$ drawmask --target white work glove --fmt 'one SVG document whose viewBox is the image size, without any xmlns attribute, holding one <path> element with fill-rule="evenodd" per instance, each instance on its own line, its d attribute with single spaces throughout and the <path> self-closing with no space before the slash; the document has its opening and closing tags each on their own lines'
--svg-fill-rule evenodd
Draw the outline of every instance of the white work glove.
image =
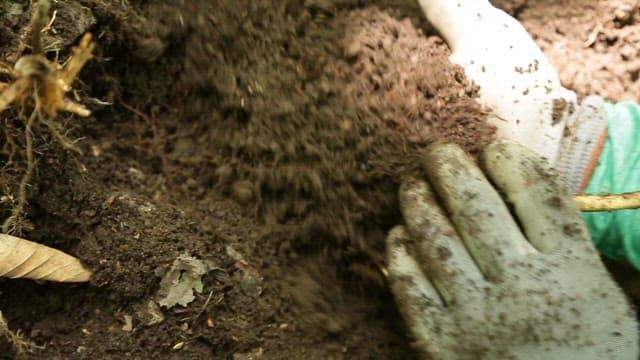
<svg viewBox="0 0 640 360">
<path fill-rule="evenodd" d="M 488 177 L 455 145 L 433 145 L 423 158 L 423 166 L 431 187 L 423 180 L 412 180 L 401 186 L 399 197 L 405 225 L 394 227 L 387 239 L 387 250 L 389 281 L 398 306 L 415 340 L 414 344 L 421 354 L 436 359 L 639 359 L 638 326 L 634 313 L 622 292 L 608 274 L 591 242 L 580 212 L 566 189 L 544 160 L 523 146 L 514 143 L 496 142 L 487 147 L 482 160 Z"/>
<path fill-rule="evenodd" d="M 573 191 L 577 193 L 600 136 L 606 125 L 602 99 L 595 97 L 587 100 L 578 106 L 575 93 L 562 87 L 556 71 L 519 22 L 501 10 L 495 8 L 486 0 L 418 0 L 426 16 L 447 42 L 452 52 L 450 60 L 464 68 L 466 76 L 480 87 L 479 102 L 490 110 L 489 121 L 496 126 L 500 137 L 519 142 L 543 156 L 560 170 Z"/>
</svg>

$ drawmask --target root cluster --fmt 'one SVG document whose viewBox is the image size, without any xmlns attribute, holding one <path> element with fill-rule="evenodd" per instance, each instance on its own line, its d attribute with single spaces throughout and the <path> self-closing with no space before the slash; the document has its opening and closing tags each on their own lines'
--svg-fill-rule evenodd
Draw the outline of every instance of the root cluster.
<svg viewBox="0 0 640 360">
<path fill-rule="evenodd" d="M 36 166 L 35 155 L 38 151 L 34 135 L 47 133 L 65 149 L 77 151 L 72 140 L 68 138 L 63 127 L 56 119 L 59 112 L 73 113 L 83 117 L 90 116 L 90 111 L 80 104 L 66 97 L 74 81 L 82 68 L 91 57 L 95 45 L 91 39 L 91 34 L 85 34 L 64 65 L 47 59 L 43 53 L 40 36 L 43 29 L 50 26 L 50 0 L 42 0 L 37 3 L 32 15 L 30 45 L 33 53 L 19 57 L 13 68 L 0 64 L 0 74 L 7 82 L 0 81 L 0 119 L 2 123 L 4 142 L 0 149 L 0 153 L 6 160 L 0 169 L 0 189 L 4 194 L 0 199 L 0 203 L 11 209 L 10 214 L 4 221 L 1 229 L 2 233 L 20 235 L 32 227 L 25 216 L 28 188 L 33 177 Z M 17 186 L 12 186 L 18 174 L 22 174 Z"/>
</svg>

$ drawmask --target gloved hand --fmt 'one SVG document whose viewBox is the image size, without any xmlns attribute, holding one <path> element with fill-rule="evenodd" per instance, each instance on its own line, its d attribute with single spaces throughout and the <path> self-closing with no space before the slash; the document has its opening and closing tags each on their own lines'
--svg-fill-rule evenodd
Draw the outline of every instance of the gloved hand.
<svg viewBox="0 0 640 360">
<path fill-rule="evenodd" d="M 489 121 L 497 127 L 499 136 L 519 142 L 543 156 L 560 170 L 574 192 L 578 191 L 601 134 L 605 128 L 604 101 L 597 97 L 589 99 L 578 106 L 575 93 L 562 87 L 556 71 L 519 22 L 504 12 L 494 7 L 486 0 L 418 0 L 426 16 L 447 42 L 452 52 L 450 60 L 464 68 L 466 76 L 480 87 L 479 102 L 490 110 Z"/>
<path fill-rule="evenodd" d="M 621 290 L 610 277 L 592 244 L 580 213 L 566 188 L 544 160 L 523 146 L 514 143 L 496 142 L 486 149 L 482 160 L 489 180 L 456 145 L 433 145 L 422 160 L 430 186 L 423 180 L 408 181 L 399 189 L 400 204 L 405 224 L 394 228 L 387 237 L 387 249 L 389 281 L 398 306 L 416 341 L 415 346 L 422 354 L 438 359 L 637 359 L 639 353 L 637 321 Z"/>
</svg>

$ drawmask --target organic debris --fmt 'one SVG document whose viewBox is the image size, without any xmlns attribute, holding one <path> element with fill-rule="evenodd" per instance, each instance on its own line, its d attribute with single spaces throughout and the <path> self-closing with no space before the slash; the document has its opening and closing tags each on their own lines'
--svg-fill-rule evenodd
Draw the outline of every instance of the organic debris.
<svg viewBox="0 0 640 360">
<path fill-rule="evenodd" d="M 614 195 L 579 195 L 575 196 L 575 200 L 578 204 L 581 210 L 585 212 L 602 211 L 608 211 L 630 209 L 636 209 L 640 208 L 640 191 L 636 192 L 626 193 Z"/>
<path fill-rule="evenodd" d="M 141 305 L 136 313 L 137 318 L 143 325 L 149 326 L 163 322 L 165 318 L 163 313 L 157 303 L 152 300 L 148 300 L 145 305 Z"/>
<path fill-rule="evenodd" d="M 213 264 L 195 258 L 187 255 L 180 255 L 174 262 L 169 272 L 165 274 L 160 283 L 160 288 L 158 292 L 158 304 L 169 309 L 177 305 L 186 306 L 195 299 L 194 291 L 199 293 L 203 291 L 202 277 L 212 270 L 216 268 Z"/>
<path fill-rule="evenodd" d="M 37 280 L 44 280 L 60 282 L 85 282 L 90 279 L 92 272 L 84 267 L 78 259 L 60 251 L 31 241 L 4 234 L 0 234 L 0 277 L 17 278 L 25 278 Z"/>
<path fill-rule="evenodd" d="M 25 340 L 20 331 L 15 332 L 15 333 L 10 330 L 1 310 L 0 312 L 0 334 L 8 340 L 13 346 L 15 350 L 17 355 L 23 355 L 34 347 L 34 344 L 30 343 L 29 341 Z"/>
<path fill-rule="evenodd" d="M 9 114 L 4 120 L 5 145 L 0 152 L 9 159 L 2 167 L 3 172 L 9 171 L 16 161 L 16 155 L 19 150 L 23 151 L 26 164 L 17 192 L 16 196 L 11 195 L 8 184 L 4 185 L 6 193 L 0 203 L 7 203 L 12 207 L 10 216 L 2 224 L 2 233 L 21 234 L 32 226 L 23 218 L 27 202 L 27 190 L 35 169 L 34 128 L 42 123 L 58 143 L 66 149 L 77 150 L 72 141 L 68 139 L 63 128 L 54 119 L 60 111 L 73 113 L 85 117 L 90 115 L 90 111 L 77 102 L 66 98 L 66 94 L 71 90 L 71 85 L 85 64 L 91 57 L 95 45 L 91 40 L 91 34 L 85 34 L 77 47 L 73 48 L 72 56 L 64 65 L 48 60 L 43 53 L 41 41 L 41 32 L 50 22 L 49 18 L 50 0 L 40 0 L 37 5 L 32 17 L 30 43 L 33 53 L 19 58 L 12 69 L 5 65 L 0 66 L 0 74 L 13 79 L 12 83 L 0 82 L 0 112 L 4 111 L 12 105 L 16 105 L 17 110 Z M 24 124 L 24 142 L 19 141 L 18 130 Z M 33 110 L 28 118 L 23 111 L 27 107 Z"/>
<path fill-rule="evenodd" d="M 259 296 L 262 292 L 262 286 L 263 278 L 258 271 L 247 262 L 242 254 L 229 245 L 226 248 L 227 255 L 235 261 L 235 266 L 238 270 L 241 278 L 240 282 L 243 292 L 247 295 L 254 297 Z"/>
</svg>

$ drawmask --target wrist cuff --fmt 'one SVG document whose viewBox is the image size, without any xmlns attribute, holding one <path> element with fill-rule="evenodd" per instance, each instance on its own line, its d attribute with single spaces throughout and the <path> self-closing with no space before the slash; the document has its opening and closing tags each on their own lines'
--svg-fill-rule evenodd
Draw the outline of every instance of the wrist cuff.
<svg viewBox="0 0 640 360">
<path fill-rule="evenodd" d="M 603 135 L 606 130 L 605 100 L 598 96 L 589 96 L 582 101 L 577 110 L 573 112 L 568 119 L 556 165 L 573 194 L 581 193 L 581 187 L 589 182 L 590 176 L 597 164 L 600 152 L 604 144 Z"/>
</svg>

